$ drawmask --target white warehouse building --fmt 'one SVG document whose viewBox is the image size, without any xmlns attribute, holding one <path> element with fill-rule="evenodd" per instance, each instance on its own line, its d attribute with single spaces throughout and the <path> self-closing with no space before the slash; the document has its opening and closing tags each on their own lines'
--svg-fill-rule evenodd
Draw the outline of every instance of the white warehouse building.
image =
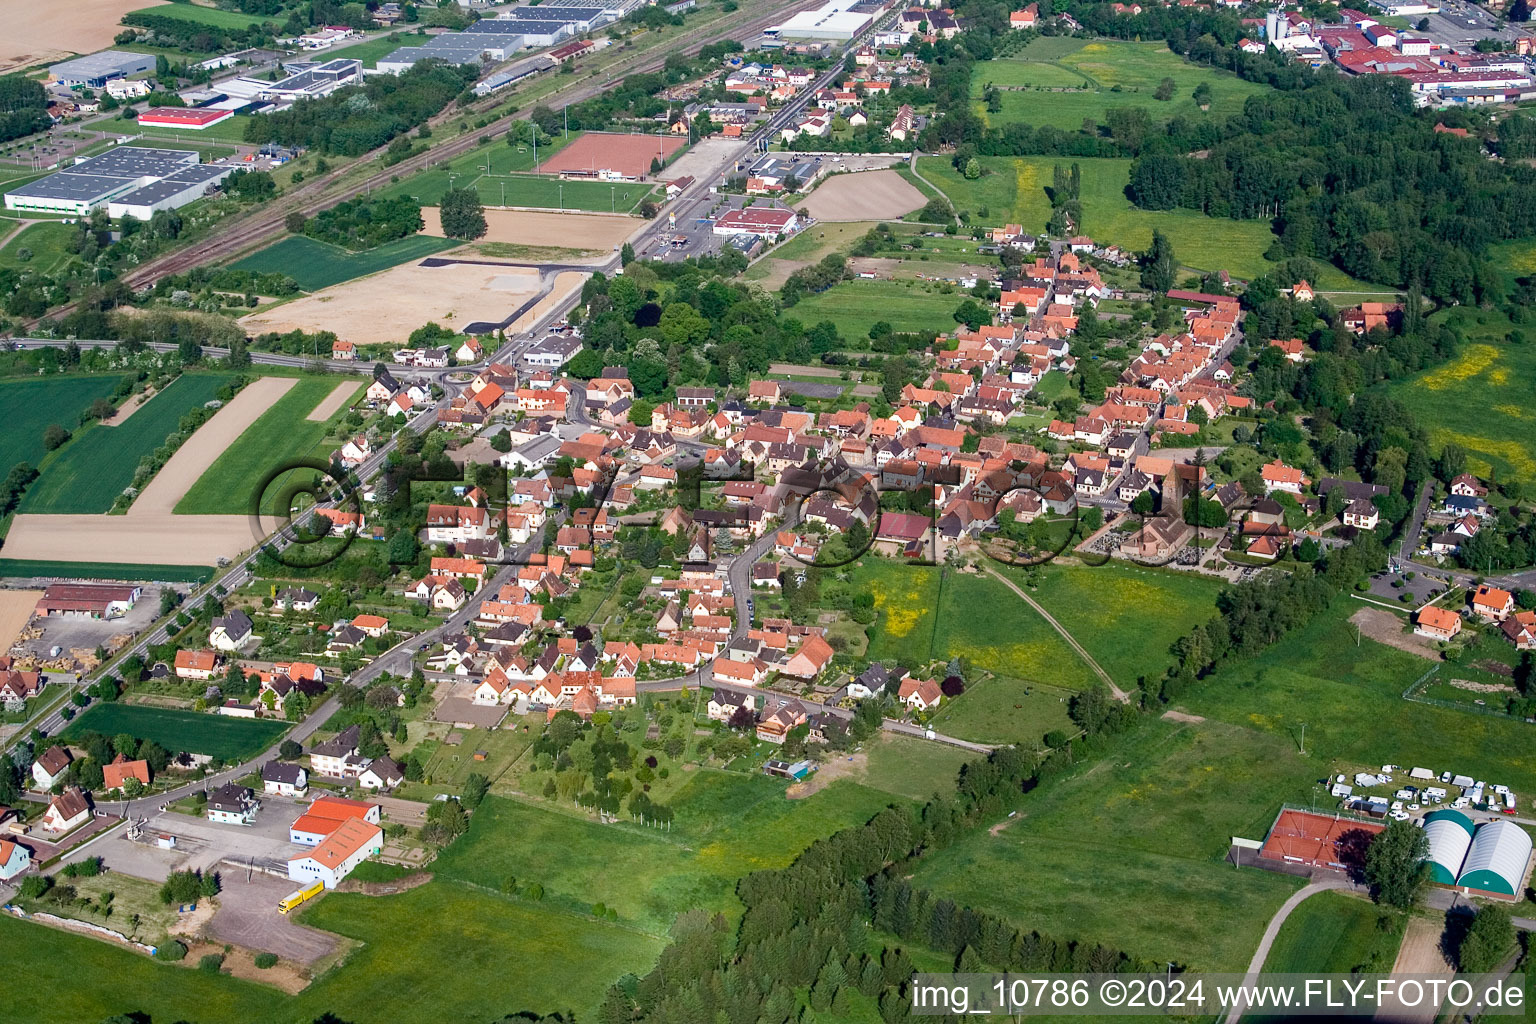
<svg viewBox="0 0 1536 1024">
<path fill-rule="evenodd" d="M 5 209 L 83 216 L 104 205 L 113 218 L 125 215 L 148 220 L 155 210 L 179 208 L 202 196 L 208 187 L 224 179 L 236 169 L 235 165 L 199 164 L 197 152 L 121 146 L 89 159 L 78 160 L 70 167 L 4 193 Z"/>
</svg>

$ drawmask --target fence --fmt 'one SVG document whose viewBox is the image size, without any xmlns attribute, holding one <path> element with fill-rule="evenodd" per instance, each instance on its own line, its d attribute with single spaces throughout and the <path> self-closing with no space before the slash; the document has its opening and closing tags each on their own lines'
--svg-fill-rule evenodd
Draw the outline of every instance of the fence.
<svg viewBox="0 0 1536 1024">
<path fill-rule="evenodd" d="M 1530 724 L 1536 724 L 1536 719 L 1514 715 L 1495 708 L 1423 696 L 1422 692 L 1440 671 L 1442 665 L 1438 664 L 1427 671 L 1405 689 L 1402 695 L 1404 699 L 1419 703 L 1457 711 L 1480 714 Z"/>
</svg>

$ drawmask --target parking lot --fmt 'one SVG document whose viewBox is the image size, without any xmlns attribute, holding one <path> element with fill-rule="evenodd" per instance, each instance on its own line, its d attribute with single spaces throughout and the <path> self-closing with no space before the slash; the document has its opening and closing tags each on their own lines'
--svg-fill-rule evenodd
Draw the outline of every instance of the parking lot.
<svg viewBox="0 0 1536 1024">
<path fill-rule="evenodd" d="M 114 636 L 137 635 L 153 624 L 159 613 L 160 587 L 145 584 L 141 598 L 121 617 L 102 619 L 71 615 L 55 615 L 33 618 L 31 625 L 42 629 L 41 636 L 24 639 L 18 644 L 23 655 L 43 662 L 52 660 L 51 651 L 54 647 L 61 648 L 63 658 L 68 658 L 72 650 L 92 652 L 99 646 L 111 647 L 110 641 Z"/>
<path fill-rule="evenodd" d="M 219 909 L 207 926 L 207 933 L 216 940 L 255 950 L 267 951 L 306 964 L 313 963 L 334 952 L 339 940 L 332 934 L 304 927 L 277 911 L 277 904 L 297 887 L 292 881 L 259 872 L 226 871 L 221 874 L 222 888 L 218 898 Z"/>
<path fill-rule="evenodd" d="M 162 880 L 173 870 L 213 870 L 230 873 L 233 865 L 254 865 L 286 873 L 287 858 L 302 848 L 289 843 L 288 827 L 305 806 L 291 799 L 269 795 L 260 797 L 262 806 L 252 826 L 222 825 L 170 810 L 149 816 L 143 826 L 144 839 L 141 843 L 128 839 L 125 830 L 90 847 L 89 855 L 100 855 L 109 868 L 150 880 Z M 154 838 L 162 832 L 176 837 L 175 849 L 159 849 Z"/>
</svg>

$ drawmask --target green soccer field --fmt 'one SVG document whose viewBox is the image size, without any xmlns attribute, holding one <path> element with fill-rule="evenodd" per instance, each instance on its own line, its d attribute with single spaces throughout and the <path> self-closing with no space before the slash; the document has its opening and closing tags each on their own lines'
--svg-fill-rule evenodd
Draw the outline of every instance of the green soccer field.
<svg viewBox="0 0 1536 1024">
<path fill-rule="evenodd" d="M 364 384 L 355 382 L 352 394 L 339 411 L 322 421 L 311 421 L 306 417 L 344 381 L 330 376 L 301 379 L 249 426 L 186 492 L 174 508 L 177 514 L 248 514 L 253 490 L 273 469 L 300 458 L 329 462 L 330 447 L 322 444 L 333 425 L 343 418 Z M 266 488 L 269 496 L 282 489 L 282 480 Z"/>
<path fill-rule="evenodd" d="M 418 234 L 354 253 L 333 245 L 303 236 L 290 236 L 233 264 L 231 269 L 288 274 L 304 291 L 315 291 L 430 256 L 461 245 L 459 241 Z"/>
<path fill-rule="evenodd" d="M 248 719 L 137 705 L 98 703 L 77 716 L 59 735 L 66 739 L 76 738 L 92 731 L 109 736 L 127 733 L 141 739 L 153 740 L 172 753 L 184 751 L 205 754 L 231 762 L 243 760 L 264 751 L 288 730 L 289 723 L 265 719 Z"/>
<path fill-rule="evenodd" d="M 214 399 L 218 390 L 234 377 L 226 373 L 184 373 L 118 426 L 93 425 L 81 431 L 42 466 L 40 475 L 27 491 L 19 510 L 24 513 L 107 513 L 118 495 L 132 483 L 139 460 L 164 444 L 185 413 Z"/>
</svg>

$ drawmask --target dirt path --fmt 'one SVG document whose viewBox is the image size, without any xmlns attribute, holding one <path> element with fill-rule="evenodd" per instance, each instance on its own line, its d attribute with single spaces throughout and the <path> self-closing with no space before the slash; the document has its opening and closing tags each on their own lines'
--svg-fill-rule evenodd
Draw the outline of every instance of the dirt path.
<svg viewBox="0 0 1536 1024">
<path fill-rule="evenodd" d="M 305 418 L 310 421 L 325 421 L 345 406 L 348 400 L 355 392 L 359 385 L 355 382 L 348 382 L 337 385 L 329 395 L 317 405 L 313 411 Z"/>
<path fill-rule="evenodd" d="M 1434 661 L 1441 660 L 1439 652 L 1433 647 L 1431 641 L 1403 631 L 1403 622 L 1398 616 L 1385 610 L 1371 607 L 1362 607 L 1350 617 L 1349 621 L 1357 625 L 1363 635 L 1391 647 Z"/>
<path fill-rule="evenodd" d="M 263 377 L 249 384 L 202 426 L 181 446 L 144 489 L 128 511 L 127 519 L 139 515 L 169 514 L 182 497 L 240 435 L 297 383 L 297 378 Z"/>
<path fill-rule="evenodd" d="M 1124 702 L 1130 701 L 1130 694 L 1119 687 L 1108 674 L 1067 630 L 1042 606 L 1011 581 L 989 566 L 984 566 L 987 572 L 1006 586 L 1044 618 L 1078 654 L 1090 668 L 1109 688 L 1117 700 Z"/>
<path fill-rule="evenodd" d="M 5 589 L 0 591 L 0 657 L 4 656 L 32 616 L 38 601 L 44 594 L 40 590 L 17 590 Z"/>
<path fill-rule="evenodd" d="M 145 390 L 130 396 L 119 407 L 113 415 L 101 421 L 103 426 L 117 426 L 129 419 L 133 414 L 153 397 L 157 392 L 147 387 Z"/>
<path fill-rule="evenodd" d="M 1406 974 L 1439 976 L 1448 979 L 1455 974 L 1455 967 L 1447 962 L 1440 948 L 1442 925 L 1437 919 L 1416 916 L 1410 920 L 1391 973 L 1395 975 Z M 1417 1021 L 1431 1024 L 1437 1017 L 1436 1009 L 1403 1006 L 1397 999 L 1383 1001 L 1374 1018 L 1399 1024 Z"/>
<path fill-rule="evenodd" d="M 1163 720 L 1192 724 L 1199 724 L 1207 721 L 1204 717 L 1174 710 L 1168 710 L 1161 716 Z"/>
</svg>

